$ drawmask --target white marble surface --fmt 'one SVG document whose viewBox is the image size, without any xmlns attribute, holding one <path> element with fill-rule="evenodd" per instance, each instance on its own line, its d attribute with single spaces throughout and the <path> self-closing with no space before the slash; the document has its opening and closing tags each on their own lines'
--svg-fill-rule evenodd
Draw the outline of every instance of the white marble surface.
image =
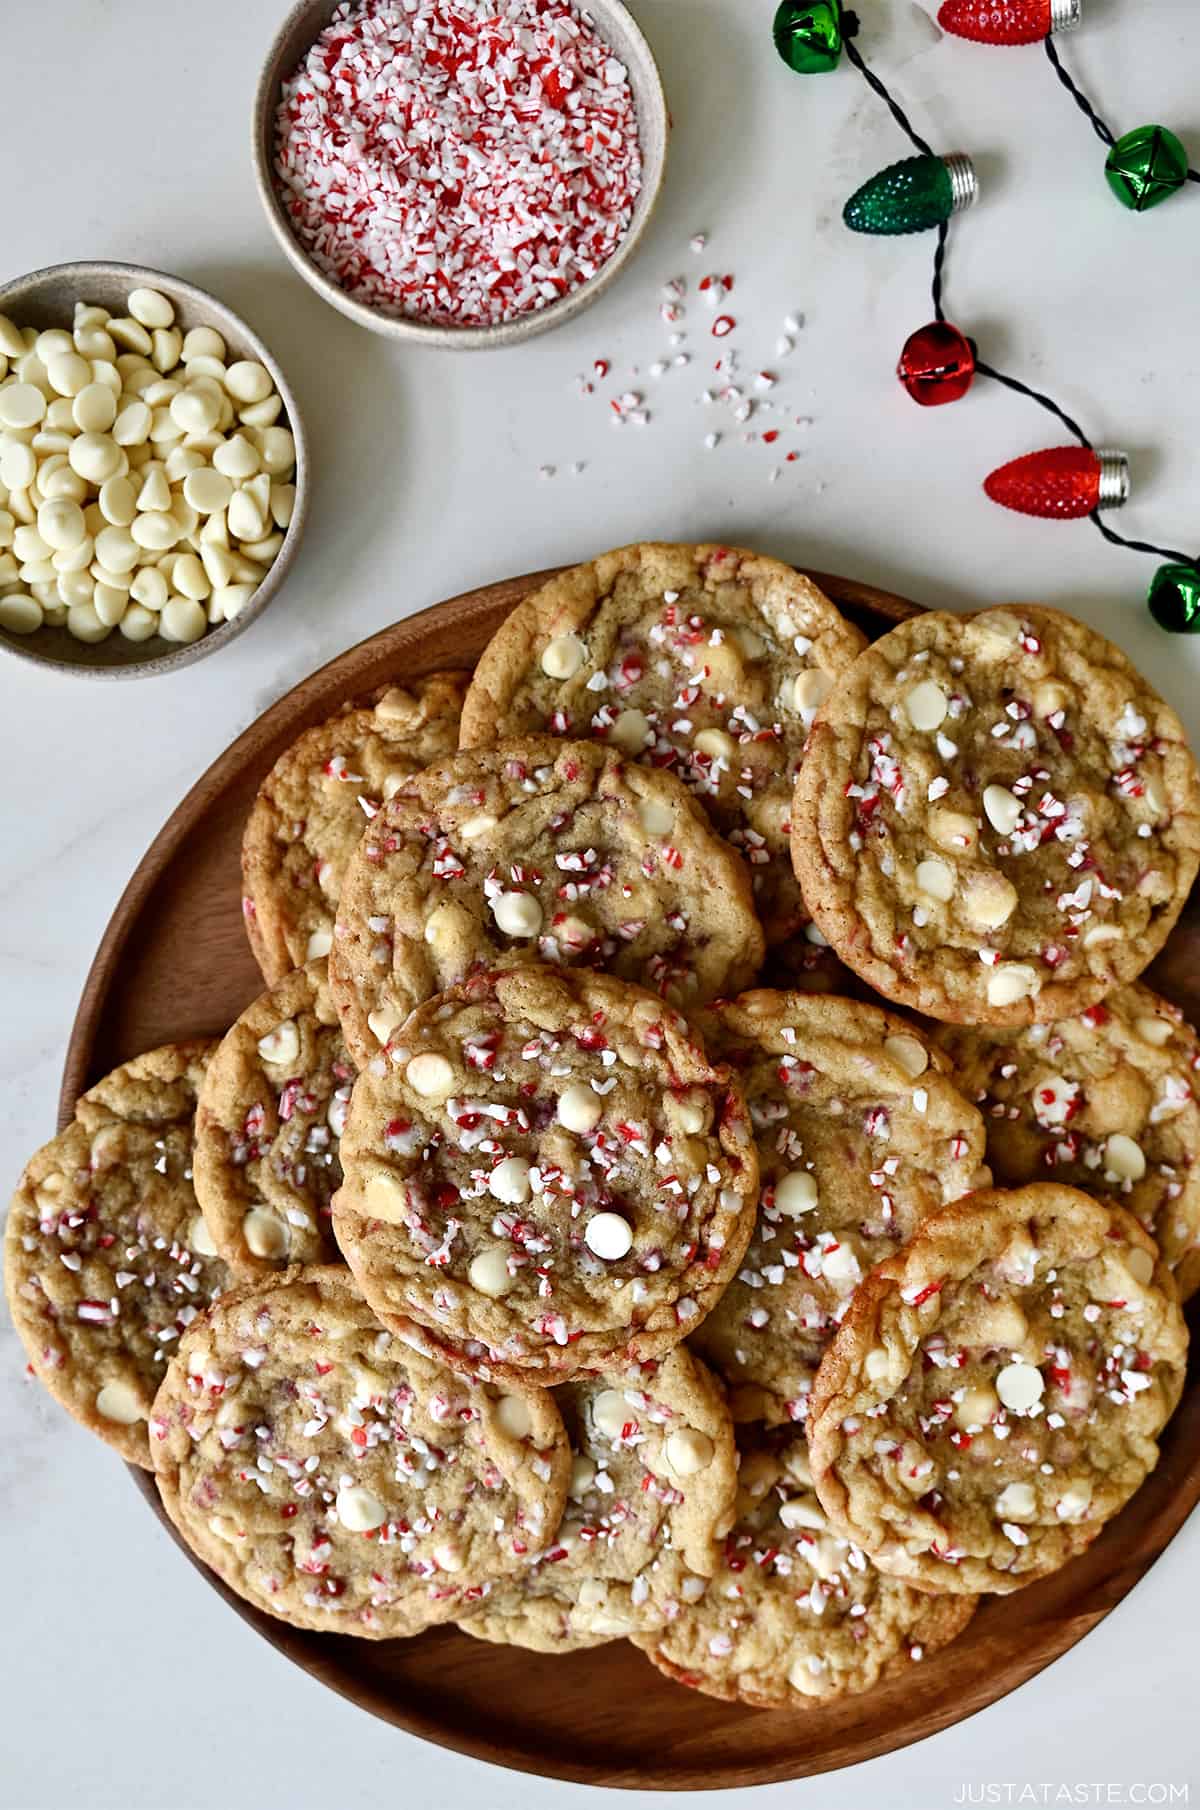
<svg viewBox="0 0 1200 1810">
<path fill-rule="evenodd" d="M 309 536 L 293 580 L 260 624 L 223 656 L 167 680 L 96 688 L 0 662 L 4 756 L 2 1172 L 9 1177 L 51 1129 L 63 1045 L 92 951 L 136 859 L 186 787 L 262 708 L 319 663 L 386 623 L 473 584 L 644 537 L 722 537 L 872 580 L 944 607 L 1034 597 L 1074 609 L 1120 642 L 1200 730 L 1200 647 L 1157 632 L 1141 602 L 1154 562 L 1106 547 L 1091 527 L 1028 524 L 989 505 L 978 482 L 998 462 L 1056 437 L 1031 406 L 981 384 L 968 403 L 932 414 L 914 409 L 890 376 L 902 340 L 927 318 L 930 241 L 864 242 L 842 232 L 839 205 L 859 179 L 905 151 L 888 117 L 849 68 L 821 81 L 792 78 L 772 54 L 772 0 L 633 0 L 661 58 L 677 129 L 667 195 L 643 256 L 613 294 L 564 332 L 505 355 L 469 358 L 392 349 L 321 306 L 275 251 L 252 190 L 248 151 L 252 83 L 283 0 L 3 0 L 1 142 L 7 176 L 0 255 L 6 275 L 72 257 L 109 256 L 156 264 L 208 285 L 250 316 L 291 373 L 316 442 L 317 488 Z M 28 1383 L 8 1324 L 0 1333 L 0 1546 L 10 1667 L 1 1713 L 0 1801 L 6 1807 L 224 1810 L 404 1804 L 528 1809 L 599 1802 L 583 1790 L 485 1769 L 378 1725 L 295 1671 L 232 1616 L 166 1542 L 116 1463 Z M 1197 542 L 1197 191 L 1137 221 L 1107 197 L 1099 146 L 1053 82 L 1039 51 L 990 52 L 937 38 L 927 3 L 862 4 L 868 46 L 937 145 L 977 152 L 986 197 L 953 237 L 950 311 L 998 364 L 1051 385 L 1062 402 L 1134 458 L 1136 497 L 1121 525 L 1146 538 Z M 1050 1671 L 986 1713 L 917 1748 L 826 1779 L 766 1790 L 754 1801 L 830 1810 L 951 1805 L 965 1784 L 1197 1782 L 1195 1728 L 1180 1715 L 1200 1652 L 1193 1606 L 1200 1583 L 1200 1529 L 1193 1523 L 1114 1616 Z M 580 400 L 573 379 L 597 357 L 644 366 L 658 354 L 660 283 L 729 269 L 746 359 L 779 368 L 787 419 L 812 418 L 779 443 L 803 452 L 774 485 L 763 445 L 705 450 L 700 365 L 641 382 L 654 418 L 646 429 L 611 430 L 603 397 Z M 1063 46 L 1079 78 L 1121 128 L 1160 118 L 1200 145 L 1200 24 L 1192 0 L 1086 0 L 1088 27 Z M 807 319 L 794 356 L 775 360 L 780 320 L 791 309 Z M 709 355 L 708 320 L 692 308 L 690 347 Z M 712 246 L 694 259 L 687 240 L 703 228 Z"/>
</svg>

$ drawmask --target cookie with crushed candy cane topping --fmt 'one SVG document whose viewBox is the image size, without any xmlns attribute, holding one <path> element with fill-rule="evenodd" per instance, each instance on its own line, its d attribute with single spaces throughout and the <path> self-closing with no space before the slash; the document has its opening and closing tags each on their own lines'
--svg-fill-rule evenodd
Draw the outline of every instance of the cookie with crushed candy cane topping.
<svg viewBox="0 0 1200 1810">
<path fill-rule="evenodd" d="M 468 674 L 444 671 L 407 684 L 387 687 L 305 730 L 280 756 L 262 783 L 245 827 L 242 849 L 243 916 L 252 951 L 269 986 L 309 961 L 328 954 L 344 874 L 367 822 L 407 777 L 455 749 Z"/>
<path fill-rule="evenodd" d="M 733 1515 L 737 1471 L 733 1427 L 719 1383 L 684 1347 L 678 1346 L 657 1364 L 563 1384 L 553 1392 L 571 1440 L 572 1468 L 564 1517 L 551 1543 L 518 1578 L 490 1587 L 480 1610 L 461 1621 L 463 1631 L 489 1641 L 551 1652 L 578 1650 L 658 1627 L 687 1576 L 711 1576 Z"/>
<path fill-rule="evenodd" d="M 982 1119 L 949 1078 L 951 1065 L 906 1019 L 854 1000 L 757 990 L 711 1009 L 700 1022 L 710 1053 L 729 1064 L 744 1093 L 758 1150 L 761 1192 L 755 1233 L 735 1279 L 691 1341 L 725 1380 L 737 1420 L 802 1421 L 818 1366 L 860 1280 L 874 1265 L 900 1248 L 928 1216 L 978 1185 L 986 1138 Z"/>
<path fill-rule="evenodd" d="M 547 1385 L 663 1355 L 697 1327 L 735 1273 L 753 1228 L 758 1167 L 743 1100 L 727 1069 L 712 1064 L 682 1019 L 651 994 L 607 975 L 531 965 L 482 977 L 424 1003 L 406 1022 L 355 1084 L 341 1152 L 345 1180 L 334 1200 L 334 1234 L 379 1319 L 420 1348 L 471 1374 Z"/>
<path fill-rule="evenodd" d="M 552 1534 L 562 1511 L 571 1460 L 562 1421 L 548 1391 L 504 1392 L 462 1379 L 417 1353 L 379 1326 L 343 1268 L 297 1268 L 231 1290 L 183 1341 L 154 1402 L 150 1428 L 155 1475 L 164 1508 L 189 1546 L 230 1588 L 255 1608 L 295 1626 L 374 1639 L 408 1636 L 460 1614 L 493 1581 L 519 1571 Z"/>
<path fill-rule="evenodd" d="M 5 1278 L 8 1303 L 34 1375 L 76 1419 L 130 1462 L 150 1468 L 146 1421 L 168 1360 L 187 1327 L 231 1281 L 205 1224 L 192 1184 L 193 1126 L 197 1096 L 215 1045 L 197 1040 L 155 1049 L 114 1070 L 79 1099 L 73 1121 L 29 1160 L 12 1199 L 5 1234 Z"/>
<path fill-rule="evenodd" d="M 1183 907 L 1200 863 L 1200 780 L 1179 720 L 1118 649 L 1079 621 L 1042 607 L 1012 605 L 968 617 L 924 613 L 890 632 L 865 652 L 819 714 L 797 786 L 791 829 L 795 865 L 810 912 L 843 961 L 885 996 L 943 1021 L 1012 1026 L 1073 1016 L 1139 974 L 1160 949 Z"/>
<path fill-rule="evenodd" d="M 658 1669 L 676 1681 L 711 1696 L 757 1708 L 809 1709 L 814 1701 L 859 1693 L 903 1673 L 957 1636 L 972 1618 L 978 1599 L 970 1596 L 934 1596 L 879 1571 L 854 1544 L 834 1532 L 814 1495 L 803 1437 L 739 1427 L 738 1512 L 713 1575 L 686 1577 L 661 1631 L 633 1638 Z"/>
<path fill-rule="evenodd" d="M 1008 1187 L 1051 1178 L 1126 1207 L 1156 1240 L 1185 1301 L 1200 1285 L 1200 1041 L 1179 1010 L 1144 986 L 1136 985 L 1118 991 L 1076 1017 L 1008 1032 L 931 1025 L 928 1032 L 953 1061 L 958 1083 L 983 1113 L 988 1139 L 988 1161 L 998 1183 Z"/>
<path fill-rule="evenodd" d="M 1189 1341 L 1173 1279 L 1153 1242 L 1128 1212 L 1055 1183 L 978 1193 L 926 1221 L 909 1244 L 866 1276 L 817 1375 L 806 1428 L 816 1490 L 834 1528 L 859 1544 L 880 1568 L 932 1591 L 1009 1592 L 1052 1572 L 1087 1547 L 1157 1465 L 1159 1434 L 1179 1402 Z"/>
<path fill-rule="evenodd" d="M 744 550 L 715 545 L 640 544 L 620 549 L 557 576 L 518 606 L 498 630 L 478 663 L 463 710 L 462 747 L 480 747 L 536 733 L 600 740 L 630 758 L 677 774 L 750 865 L 757 909 L 770 944 L 792 935 L 807 916 L 787 853 L 792 785 L 816 709 L 849 668 L 866 641 L 812 581 L 780 562 Z"/>
<path fill-rule="evenodd" d="M 333 990 L 352 1051 L 364 1065 L 417 1005 L 474 974 L 531 961 L 600 968 L 636 982 L 685 1008 L 750 983 L 761 962 L 764 948 L 746 867 L 674 777 L 634 764 L 599 744 L 531 738 L 458 755 L 408 779 L 367 827 L 344 880 L 330 963 Z"/>
<path fill-rule="evenodd" d="M 196 1120 L 195 1187 L 213 1242 L 238 1276 L 263 1274 L 291 1263 L 336 1262 L 340 1256 L 332 1232 L 330 1199 L 341 1182 L 339 1144 L 356 1069 L 347 1052 L 329 988 L 326 962 L 320 959 L 293 973 L 253 1002 L 222 1040 L 209 1066 L 199 1100 Z"/>
</svg>

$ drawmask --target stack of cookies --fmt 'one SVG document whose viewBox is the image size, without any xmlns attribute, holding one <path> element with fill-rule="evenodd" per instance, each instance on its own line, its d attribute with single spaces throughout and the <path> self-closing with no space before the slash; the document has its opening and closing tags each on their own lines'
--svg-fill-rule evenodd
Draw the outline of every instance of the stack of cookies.
<svg viewBox="0 0 1200 1810">
<path fill-rule="evenodd" d="M 8 1217 L 8 1295 L 34 1371 L 77 1418 L 156 1478 L 167 1513 L 202 1560 L 256 1608 L 305 1628 L 387 1639 L 453 1620 L 474 1637 L 556 1653 L 627 1637 L 665 1674 L 719 1697 L 778 1708 L 869 1689 L 955 1637 L 980 1599 L 1044 1577 L 1085 1548 L 1146 1478 L 1181 1390 L 1188 1342 L 1180 1301 L 1200 1284 L 1200 1043 L 1175 1010 L 1137 982 L 1174 925 L 1200 865 L 1200 781 L 1178 721 L 1116 649 L 1071 618 L 1036 607 L 914 617 L 870 647 L 813 583 L 772 560 L 725 547 L 629 547 L 555 579 L 511 613 L 471 674 L 442 673 L 362 701 L 302 735 L 264 782 L 244 834 L 244 921 L 267 987 L 218 1044 L 171 1045 L 127 1063 L 82 1098 L 73 1123 L 29 1162 Z"/>
</svg>

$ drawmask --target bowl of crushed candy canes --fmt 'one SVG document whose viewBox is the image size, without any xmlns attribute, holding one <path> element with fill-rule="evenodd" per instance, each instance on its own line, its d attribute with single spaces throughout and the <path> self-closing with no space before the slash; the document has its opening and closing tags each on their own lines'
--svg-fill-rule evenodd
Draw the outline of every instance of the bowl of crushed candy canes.
<svg viewBox="0 0 1200 1810">
<path fill-rule="evenodd" d="M 283 23 L 266 58 L 255 101 L 254 152 L 258 186 L 270 223 L 293 266 L 327 302 L 358 323 L 392 338 L 464 349 L 518 344 L 576 316 L 612 283 L 638 247 L 662 185 L 670 121 L 656 60 L 635 20 L 614 0 L 369 0 L 300 0 Z"/>
</svg>

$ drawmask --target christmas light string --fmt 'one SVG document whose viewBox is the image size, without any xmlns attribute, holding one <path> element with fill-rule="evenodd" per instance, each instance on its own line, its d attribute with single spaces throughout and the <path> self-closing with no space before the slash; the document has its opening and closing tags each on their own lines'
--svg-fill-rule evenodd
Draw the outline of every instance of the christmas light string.
<svg viewBox="0 0 1200 1810">
<path fill-rule="evenodd" d="M 1095 447 L 1081 425 L 1051 397 L 980 359 L 977 345 L 948 321 L 943 303 L 950 220 L 975 200 L 978 186 L 970 159 L 960 154 L 939 158 L 859 51 L 859 17 L 836 0 L 783 0 L 775 16 L 774 35 L 779 54 L 797 73 L 817 73 L 836 68 L 843 52 L 887 109 L 918 155 L 883 171 L 862 186 L 846 204 L 844 219 L 853 230 L 894 235 L 936 227 L 932 296 L 935 321 L 908 338 L 897 373 L 913 398 L 927 407 L 959 399 L 981 375 L 1032 401 L 1059 421 L 1079 444 L 1026 455 L 990 474 L 983 487 L 993 500 L 1019 512 L 1059 519 L 1089 518 L 1108 543 L 1164 560 L 1151 585 L 1148 603 L 1156 621 L 1171 632 L 1200 632 L 1200 557 L 1120 535 L 1103 519 L 1102 510 L 1119 506 L 1129 497 L 1128 462 L 1123 454 Z M 1160 127 L 1145 127 L 1119 140 L 1064 68 L 1052 40 L 1054 31 L 1078 24 L 1082 0 L 1013 0 L 983 7 L 978 0 L 945 0 L 938 18 L 947 29 L 988 44 L 1043 41 L 1052 68 L 1101 141 L 1111 148 L 1105 174 L 1116 197 L 1132 211 L 1146 211 L 1188 181 L 1200 181 L 1176 137 Z"/>
</svg>

